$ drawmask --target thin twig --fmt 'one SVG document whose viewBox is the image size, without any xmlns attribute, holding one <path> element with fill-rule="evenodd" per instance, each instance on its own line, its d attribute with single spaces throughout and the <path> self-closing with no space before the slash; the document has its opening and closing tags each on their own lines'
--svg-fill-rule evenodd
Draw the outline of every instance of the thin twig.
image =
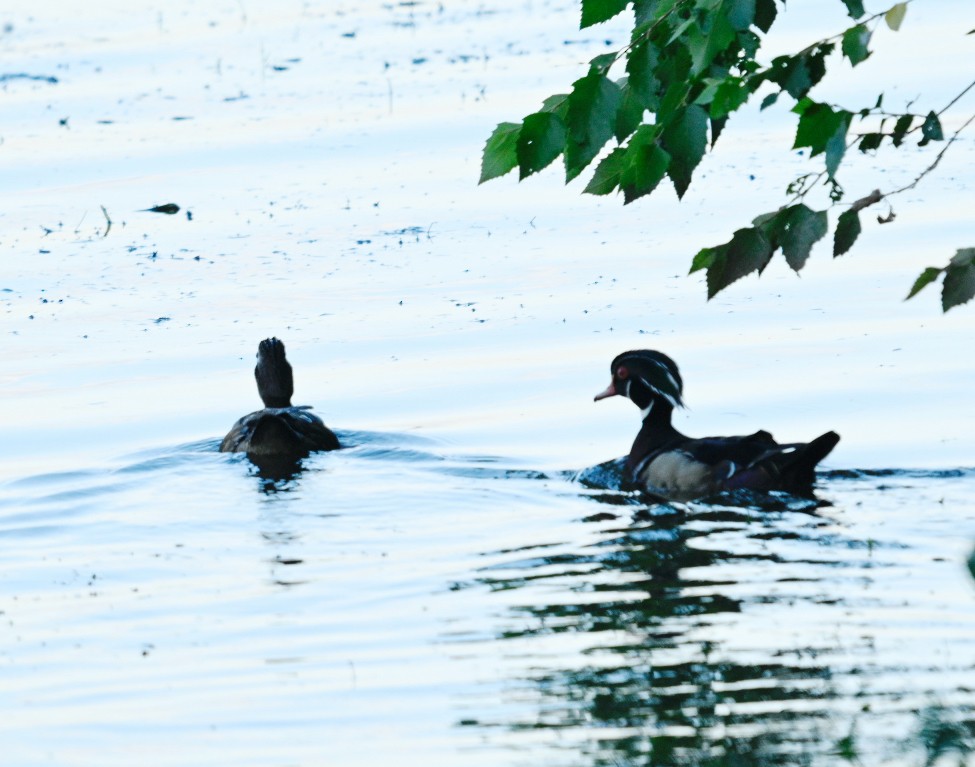
<svg viewBox="0 0 975 767">
<path fill-rule="evenodd" d="M 945 144 L 939 152 L 932 163 L 925 169 L 910 183 L 898 189 L 883 194 L 878 189 L 850 204 L 850 212 L 857 212 L 892 196 L 915 188 L 922 179 L 936 168 L 952 143 L 956 141 L 963 130 L 975 121 L 975 113 L 959 127 L 959 128 Z M 892 213 L 888 220 L 892 220 Z M 890 221 L 881 221 L 885 224 Z"/>
<path fill-rule="evenodd" d="M 951 107 L 959 100 L 970 90 L 975 86 L 975 80 L 964 89 L 948 104 L 941 110 L 937 114 L 939 116 L 945 112 Z"/>
<path fill-rule="evenodd" d="M 939 152 L 932 163 L 923 171 L 909 184 L 899 189 L 886 193 L 883 197 L 888 197 L 914 188 L 920 181 L 925 176 L 936 168 L 952 143 L 956 141 L 963 130 L 967 128 L 975 119 L 975 114 L 973 114 L 959 128 L 945 144 Z"/>
<path fill-rule="evenodd" d="M 850 212 L 857 212 L 876 203 L 881 201 L 885 196 L 879 189 L 875 189 L 869 194 L 853 202 L 850 206 Z"/>
</svg>

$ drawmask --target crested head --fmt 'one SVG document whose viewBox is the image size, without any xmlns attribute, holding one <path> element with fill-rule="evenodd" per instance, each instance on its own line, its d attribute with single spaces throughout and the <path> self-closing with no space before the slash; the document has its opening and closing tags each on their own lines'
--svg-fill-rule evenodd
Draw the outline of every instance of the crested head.
<svg viewBox="0 0 975 767">
<path fill-rule="evenodd" d="M 682 379 L 677 365 L 668 355 L 652 350 L 631 350 L 618 355 L 611 364 L 612 381 L 609 387 L 595 399 L 616 395 L 626 396 L 642 410 L 648 409 L 656 402 L 664 403 L 671 408 L 683 407 L 682 392 Z"/>
<path fill-rule="evenodd" d="M 255 370 L 255 375 L 259 393 L 266 407 L 273 408 L 290 407 L 293 393 L 293 378 L 292 369 L 285 355 L 285 348 L 283 342 L 273 337 L 260 341 Z"/>
</svg>

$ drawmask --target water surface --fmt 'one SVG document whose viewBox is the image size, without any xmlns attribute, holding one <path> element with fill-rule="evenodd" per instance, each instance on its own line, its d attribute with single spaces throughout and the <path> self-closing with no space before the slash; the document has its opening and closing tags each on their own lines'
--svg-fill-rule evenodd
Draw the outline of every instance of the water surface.
<svg viewBox="0 0 975 767">
<path fill-rule="evenodd" d="M 700 279 L 685 276 L 692 253 L 781 202 L 782 189 L 808 158 L 760 154 L 762 144 L 789 144 L 787 114 L 735 118 L 682 204 L 667 192 L 633 206 L 582 196 L 553 169 L 525 185 L 508 178 L 476 188 L 480 148 L 497 121 L 518 119 L 580 75 L 588 59 L 624 38 L 625 23 L 579 32 L 572 2 L 443 3 L 172 3 L 20 4 L 1 17 L 2 72 L 0 113 L 0 329 L 5 343 L 0 369 L 0 539 L 0 660 L 6 693 L 0 705 L 5 760 L 13 765 L 652 764 L 924 764 L 938 756 L 966 759 L 972 740 L 972 581 L 965 564 L 974 540 L 971 309 L 940 315 L 934 294 L 900 303 L 917 273 L 970 243 L 971 142 L 959 142 L 933 181 L 897 202 L 897 225 L 867 228 L 855 251 L 837 262 L 817 249 L 800 280 L 779 263 L 707 303 Z M 679 427 L 695 435 L 768 430 L 789 441 L 840 431 L 812 504 L 789 499 L 722 498 L 717 504 L 661 505 L 621 489 L 614 467 L 594 468 L 626 451 L 637 427 L 635 408 L 620 399 L 593 404 L 617 352 L 658 347 L 678 359 L 688 388 Z M 283 337 L 296 370 L 297 404 L 312 404 L 350 448 L 310 458 L 296 477 L 276 482 L 215 448 L 234 420 L 258 404 L 250 369 L 259 339 Z M 929 93 L 935 109 L 962 88 L 937 63 L 970 55 L 954 23 L 963 3 L 911 4 L 901 37 L 913 55 L 878 49 L 863 71 L 896 77 L 887 104 Z M 855 162 L 849 189 L 901 185 L 931 159 L 912 149 L 894 167 Z M 821 17 L 820 4 L 798 4 L 789 40 L 809 41 Z M 168 201 L 182 207 L 173 217 L 143 211 Z M 848 98 L 849 80 L 830 82 L 834 99 Z"/>
</svg>

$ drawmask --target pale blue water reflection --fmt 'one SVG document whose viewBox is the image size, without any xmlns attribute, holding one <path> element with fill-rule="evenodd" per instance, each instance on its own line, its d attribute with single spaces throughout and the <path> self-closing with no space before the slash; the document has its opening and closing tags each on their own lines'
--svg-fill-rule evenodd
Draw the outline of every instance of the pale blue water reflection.
<svg viewBox="0 0 975 767">
<path fill-rule="evenodd" d="M 153 753 L 153 764 L 378 763 L 383 760 L 452 764 L 636 764 L 653 754 L 654 764 L 731 764 L 735 753 L 761 764 L 828 764 L 845 736 L 865 763 L 924 764 L 921 721 L 936 714 L 968 728 L 975 687 L 972 584 L 963 564 L 970 542 L 956 533 L 975 524 L 975 471 L 834 472 L 823 476 L 818 500 L 737 498 L 734 505 L 658 505 L 620 488 L 611 465 L 582 473 L 550 473 L 499 457 L 453 455 L 436 441 L 389 433 L 339 432 L 348 450 L 312 456 L 302 473 L 283 481 L 264 480 L 244 459 L 217 453 L 215 439 L 132 456 L 112 466 L 14 480 L 0 487 L 0 538 L 4 541 L 2 657 L 7 694 L 0 706 L 7 752 L 15 764 L 125 764 L 136 753 Z"/>
</svg>

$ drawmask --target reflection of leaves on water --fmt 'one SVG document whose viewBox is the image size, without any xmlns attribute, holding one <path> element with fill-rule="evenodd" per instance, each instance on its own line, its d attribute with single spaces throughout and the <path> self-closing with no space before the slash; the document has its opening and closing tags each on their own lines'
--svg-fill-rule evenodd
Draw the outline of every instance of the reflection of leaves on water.
<svg viewBox="0 0 975 767">
<path fill-rule="evenodd" d="M 920 711 L 920 720 L 919 739 L 926 752 L 926 767 L 934 764 L 947 755 L 952 753 L 958 755 L 960 764 L 975 749 L 975 724 L 970 717 L 966 720 L 958 717 L 957 712 L 940 705 L 934 705 Z"/>
<path fill-rule="evenodd" d="M 509 639 L 572 632 L 623 635 L 606 646 L 592 646 L 584 657 L 600 656 L 599 664 L 539 672 L 531 679 L 545 702 L 537 720 L 508 723 L 511 729 L 607 727 L 631 733 L 599 742 L 595 753 L 607 759 L 606 763 L 645 763 L 652 754 L 653 764 L 722 764 L 734 754 L 755 756 L 787 739 L 794 742 L 791 726 L 741 739 L 717 732 L 769 724 L 767 709 L 789 701 L 830 696 L 828 668 L 814 664 L 803 665 L 778 662 L 745 665 L 720 657 L 720 649 L 693 636 L 713 619 L 741 611 L 742 601 L 721 590 L 735 583 L 690 575 L 741 557 L 723 549 L 696 547 L 692 542 L 703 534 L 693 528 L 704 519 L 679 512 L 656 517 L 653 523 L 606 531 L 606 537 L 586 550 L 572 554 L 538 555 L 508 564 L 509 575 L 484 570 L 482 583 L 493 589 L 519 588 L 547 578 L 565 580 L 569 590 L 592 597 L 574 603 L 517 607 L 518 627 L 501 631 L 500 638 Z M 715 529 L 743 518 L 729 510 L 711 516 Z M 754 707 L 755 712 L 730 716 L 722 711 L 730 705 L 742 712 Z M 768 560 L 767 555 L 748 555 L 749 560 Z M 774 718 L 790 719 L 789 713 Z"/>
<path fill-rule="evenodd" d="M 933 764 L 948 753 L 965 757 L 972 751 L 972 717 L 959 711 L 911 712 L 896 684 L 876 680 L 914 669 L 874 668 L 866 658 L 876 656 L 875 638 L 866 627 L 853 636 L 842 632 L 838 612 L 823 613 L 838 626 L 835 638 L 821 632 L 807 639 L 799 622 L 795 630 L 770 637 L 750 634 L 758 610 L 788 626 L 801 602 L 816 610 L 849 611 L 856 606 L 885 607 L 881 599 L 850 591 L 868 569 L 893 567 L 893 561 L 876 561 L 877 546 L 892 553 L 904 549 L 900 542 L 873 543 L 855 539 L 820 511 L 828 503 L 779 497 L 724 497 L 725 503 L 655 504 L 618 481 L 617 461 L 567 477 L 581 485 L 580 494 L 608 511 L 586 516 L 579 524 L 605 525 L 588 545 L 548 545 L 495 553 L 493 565 L 480 569 L 476 581 L 457 588 L 483 587 L 497 593 L 519 590 L 496 629 L 497 639 L 545 649 L 556 635 L 584 648 L 575 653 L 528 651 L 533 663 L 509 683 L 518 711 L 499 722 L 467 721 L 469 725 L 500 727 L 511 733 L 551 732 L 564 749 L 576 751 L 572 765 L 805 765 L 860 764 L 864 751 L 861 723 L 872 727 L 866 763 L 877 763 L 879 741 L 898 756 L 917 755 L 909 764 Z M 877 484 L 879 472 L 848 477 Z M 889 474 L 880 481 L 909 481 L 908 476 Z M 892 734 L 890 721 L 904 725 Z M 536 702 L 525 714 L 525 701 Z"/>
<path fill-rule="evenodd" d="M 520 587 L 536 580 L 558 579 L 584 582 L 568 584 L 568 590 L 592 593 L 594 598 L 583 603 L 546 605 L 520 608 L 540 621 L 536 628 L 523 628 L 505 633 L 507 637 L 572 631 L 643 630 L 656 635 L 658 626 L 669 617 L 697 615 L 738 610 L 738 601 L 708 591 L 713 582 L 681 578 L 681 570 L 710 566 L 729 553 L 687 547 L 687 540 L 676 527 L 669 530 L 655 527 L 622 532 L 619 537 L 603 541 L 598 550 L 572 555 L 543 556 L 527 562 L 514 563 L 512 567 L 527 570 L 525 574 L 514 577 L 485 579 L 484 583 L 493 589 Z M 635 574 L 643 577 L 629 578 L 621 583 L 604 575 L 613 572 Z M 620 601 L 620 592 L 641 595 L 637 601 Z M 612 593 L 611 597 L 605 601 L 598 598 L 604 592 Z"/>
</svg>

